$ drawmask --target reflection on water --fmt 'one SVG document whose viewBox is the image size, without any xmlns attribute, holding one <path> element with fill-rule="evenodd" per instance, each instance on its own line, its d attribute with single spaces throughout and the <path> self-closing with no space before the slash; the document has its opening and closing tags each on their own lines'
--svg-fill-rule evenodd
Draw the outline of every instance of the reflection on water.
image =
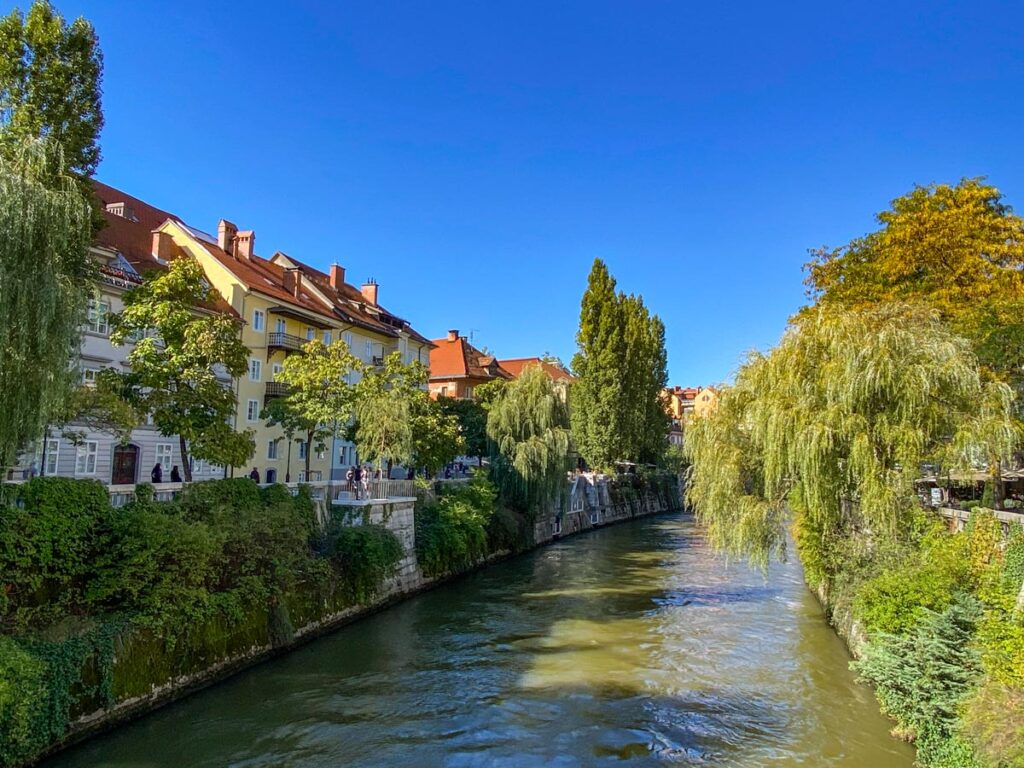
<svg viewBox="0 0 1024 768">
<path fill-rule="evenodd" d="M 53 765 L 152 768 L 163 766 L 562 766 L 675 764 L 713 766 L 824 766 L 840 768 L 910 768 L 912 751 L 891 739 L 869 691 L 854 683 L 843 646 L 826 625 L 795 564 L 773 566 L 767 579 L 741 566 L 727 566 L 707 550 L 690 520 L 678 515 L 637 521 L 583 535 L 474 575 L 390 609 L 55 759 Z"/>
</svg>

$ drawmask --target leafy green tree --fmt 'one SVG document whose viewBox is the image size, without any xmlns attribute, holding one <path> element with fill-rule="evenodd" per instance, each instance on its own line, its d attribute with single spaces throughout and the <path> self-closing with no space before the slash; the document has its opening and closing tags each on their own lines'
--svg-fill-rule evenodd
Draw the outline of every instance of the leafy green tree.
<svg viewBox="0 0 1024 768">
<path fill-rule="evenodd" d="M 487 419 L 487 411 L 481 403 L 468 399 L 459 399 L 448 397 L 441 397 L 436 401 L 442 413 L 452 416 L 457 419 L 459 434 L 464 444 L 464 455 L 476 457 L 480 463 L 488 450 L 486 429 Z"/>
<path fill-rule="evenodd" d="M 123 397 L 141 413 L 148 413 L 163 436 L 178 435 L 186 480 L 191 481 L 191 457 L 226 466 L 243 466 L 255 450 L 251 431 L 237 433 L 229 423 L 236 413 L 237 399 L 234 390 L 221 376 L 238 377 L 247 371 L 248 351 L 241 341 L 236 319 L 201 308 L 210 305 L 213 296 L 198 262 L 185 258 L 172 261 L 167 269 L 125 294 L 123 311 L 112 317 L 112 342 L 123 345 L 131 337 L 138 338 L 127 357 L 128 370 L 120 374 Z"/>
<path fill-rule="evenodd" d="M 568 414 L 564 403 L 553 383 L 539 367 L 528 367 L 518 379 L 510 381 L 488 411 L 487 433 L 491 444 L 491 463 L 495 481 L 504 499 L 511 505 L 525 511 L 556 496 L 564 489 L 572 444 Z"/>
<path fill-rule="evenodd" d="M 624 331 L 615 282 L 604 263 L 599 259 L 594 262 L 582 301 L 579 328 L 577 335 L 578 351 L 571 362 L 577 380 L 570 392 L 570 409 L 573 437 L 580 454 L 595 468 L 607 469 L 624 456 L 624 436 L 626 429 L 623 422 L 625 410 L 624 376 L 625 344 Z"/>
<path fill-rule="evenodd" d="M 808 296 L 817 303 L 855 307 L 893 301 L 920 301 L 933 308 L 960 334 L 971 341 L 982 362 L 1001 375 L 1019 378 L 1024 356 L 1024 222 L 1003 200 L 999 190 L 980 179 L 965 179 L 955 186 L 942 184 L 919 187 L 892 202 L 890 208 L 876 216 L 881 228 L 838 248 L 823 248 L 812 252 L 813 259 L 808 265 Z"/>
<path fill-rule="evenodd" d="M 340 429 L 348 424 L 354 413 L 356 387 L 349 383 L 352 373 L 360 370 L 360 364 L 342 340 L 328 345 L 319 340 L 312 340 L 303 346 L 302 354 L 288 356 L 276 380 L 290 387 L 288 394 L 283 398 L 272 401 L 264 412 L 264 418 L 268 418 L 271 426 L 281 424 L 289 441 L 295 433 L 303 434 L 306 440 L 305 463 L 305 476 L 309 479 L 311 454 L 314 448 L 323 452 L 327 443 Z"/>
<path fill-rule="evenodd" d="M 21 144 L 16 153 L 0 155 L 0 350 L 0 465 L 9 466 L 18 450 L 41 435 L 48 421 L 61 410 L 76 376 L 69 364 L 78 348 L 93 271 L 87 254 L 92 233 L 90 207 L 72 179 L 60 171 L 59 150 L 50 140 Z"/>
<path fill-rule="evenodd" d="M 72 390 L 52 419 L 53 426 L 60 428 L 62 436 L 78 445 L 90 430 L 109 433 L 123 443 L 129 442 L 133 430 L 142 420 L 134 407 L 121 396 L 121 385 L 120 378 L 114 369 L 109 368 L 99 371 L 94 386 L 80 385 Z"/>
<path fill-rule="evenodd" d="M 99 135 L 104 123 L 101 101 L 102 56 L 94 29 L 83 17 L 68 24 L 47 0 L 36 0 L 26 15 L 16 8 L 0 22 L 0 150 L 9 160 L 17 156 L 24 141 L 48 137 L 63 146 L 65 162 L 58 171 L 72 173 L 79 177 L 92 177 L 100 160 Z"/>
<path fill-rule="evenodd" d="M 367 368 L 356 388 L 355 427 L 352 434 L 361 458 L 371 461 L 377 461 L 383 474 L 384 466 L 393 463 L 411 463 L 416 451 L 414 424 L 416 405 L 427 377 L 425 366 L 417 362 L 407 365 L 403 364 L 400 353 L 395 352 L 385 358 L 382 366 Z"/>
<path fill-rule="evenodd" d="M 746 556 L 762 564 L 784 548 L 783 526 L 789 494 L 798 487 L 808 519 L 817 530 L 838 530 L 841 536 L 866 527 L 876 536 L 897 535 L 908 522 L 907 512 L 917 505 L 914 482 L 924 461 L 962 467 L 976 449 L 993 456 L 1009 456 L 1020 439 L 1011 411 L 1013 392 L 1006 384 L 984 380 L 967 342 L 953 334 L 932 312 L 895 305 L 881 305 L 870 309 L 835 311 L 820 307 L 797 320 L 770 355 L 753 354 L 740 369 L 733 387 L 723 389 L 715 412 L 688 425 L 684 452 L 692 464 L 687 495 L 714 544 L 735 556 Z"/>
<path fill-rule="evenodd" d="M 413 440 L 413 457 L 416 464 L 432 475 L 464 452 L 466 443 L 461 429 L 461 422 L 456 414 L 445 411 L 442 402 L 450 398 L 442 398 L 438 401 L 432 400 L 425 390 L 418 389 L 410 393 Z"/>
</svg>

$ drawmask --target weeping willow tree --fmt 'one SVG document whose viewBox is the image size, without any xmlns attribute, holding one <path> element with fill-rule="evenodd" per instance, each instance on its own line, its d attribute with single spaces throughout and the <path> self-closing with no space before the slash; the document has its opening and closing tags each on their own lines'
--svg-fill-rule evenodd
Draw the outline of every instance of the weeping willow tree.
<svg viewBox="0 0 1024 768">
<path fill-rule="evenodd" d="M 0 155 L 0 404 L 0 467 L 11 464 L 18 449 L 40 437 L 50 417 L 59 410 L 75 376 L 68 363 L 76 352 L 90 288 L 91 271 L 88 250 L 92 234 L 91 207 L 73 178 L 63 174 L 64 161 L 59 146 L 49 141 L 27 141 L 11 156 Z"/>
<path fill-rule="evenodd" d="M 716 411 L 689 424 L 685 448 L 691 467 L 687 495 L 715 546 L 734 556 L 745 557 L 764 567 L 772 555 L 784 556 L 784 525 L 789 494 L 799 492 L 802 510 L 815 530 L 849 530 L 851 523 L 879 535 L 896 533 L 916 501 L 914 483 L 926 461 L 949 467 L 964 466 L 972 459 L 1010 456 L 1020 438 L 1011 414 L 1012 390 L 1003 383 L 984 380 L 967 341 L 954 335 L 933 312 L 890 303 L 863 310 L 814 309 L 796 320 L 770 355 L 753 354 L 738 372 L 735 385 L 722 391 Z"/>
<path fill-rule="evenodd" d="M 490 407 L 487 420 L 487 433 L 491 449 L 493 474 L 502 496 L 511 505 L 526 510 L 557 495 L 564 487 L 571 443 L 568 412 L 553 383 L 539 367 L 528 367 L 519 378 L 506 385 Z"/>
</svg>

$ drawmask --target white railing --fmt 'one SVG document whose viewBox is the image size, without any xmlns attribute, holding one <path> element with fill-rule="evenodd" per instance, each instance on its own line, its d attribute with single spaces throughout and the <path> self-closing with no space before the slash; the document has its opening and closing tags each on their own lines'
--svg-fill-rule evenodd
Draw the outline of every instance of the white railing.
<svg viewBox="0 0 1024 768">
<path fill-rule="evenodd" d="M 331 497 L 334 503 L 342 504 L 363 503 L 378 500 L 385 500 L 399 498 L 414 498 L 416 494 L 416 484 L 414 480 L 396 479 L 375 479 L 364 483 L 356 484 L 343 481 L 332 484 L 332 492 Z"/>
</svg>

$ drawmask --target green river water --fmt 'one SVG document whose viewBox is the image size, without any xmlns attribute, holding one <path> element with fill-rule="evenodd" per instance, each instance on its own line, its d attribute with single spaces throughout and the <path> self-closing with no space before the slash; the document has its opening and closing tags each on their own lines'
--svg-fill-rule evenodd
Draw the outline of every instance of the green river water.
<svg viewBox="0 0 1024 768">
<path fill-rule="evenodd" d="M 714 766 L 910 768 L 913 750 L 892 739 L 869 689 L 855 683 L 844 646 L 827 625 L 795 562 L 773 566 L 767 578 L 736 564 L 728 565 L 709 551 L 689 517 L 674 515 L 638 520 L 581 535 L 471 575 L 358 622 L 291 653 L 53 758 L 49 766 L 144 768 L 195 766 L 269 767 L 386 766 L 564 766 L 676 764 Z"/>
</svg>

